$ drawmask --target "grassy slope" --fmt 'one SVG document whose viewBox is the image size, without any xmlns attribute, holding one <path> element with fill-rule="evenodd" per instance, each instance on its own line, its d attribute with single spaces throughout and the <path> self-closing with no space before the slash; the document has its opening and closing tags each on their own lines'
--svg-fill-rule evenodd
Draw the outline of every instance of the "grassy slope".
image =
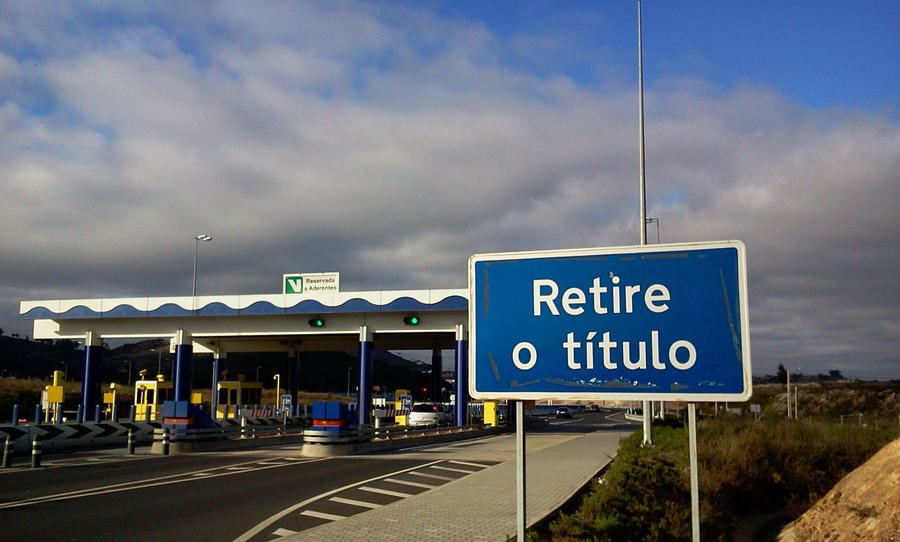
<svg viewBox="0 0 900 542">
<path fill-rule="evenodd" d="M 746 418 L 723 416 L 701 421 L 698 426 L 699 469 L 701 502 L 701 531 L 704 540 L 730 540 L 737 519 L 786 508 L 802 510 L 826 493 L 835 483 L 888 442 L 900 435 L 898 426 L 884 427 L 843 426 L 821 421 L 790 421 L 774 417 L 758 421 Z M 678 422 L 654 426 L 654 447 L 640 448 L 640 430 L 624 440 L 618 457 L 599 483 L 583 499 L 579 508 L 571 514 L 562 514 L 545 529 L 530 536 L 530 540 L 690 540 L 690 511 L 687 432 Z"/>
</svg>

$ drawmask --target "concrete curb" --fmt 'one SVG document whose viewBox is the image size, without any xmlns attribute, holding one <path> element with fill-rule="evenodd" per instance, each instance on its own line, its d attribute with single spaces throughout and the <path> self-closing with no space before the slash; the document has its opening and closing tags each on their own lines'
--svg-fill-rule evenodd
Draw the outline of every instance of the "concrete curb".
<svg viewBox="0 0 900 542">
<path fill-rule="evenodd" d="M 492 435 L 509 431 L 509 427 L 497 427 L 457 431 L 452 428 L 448 429 L 436 430 L 436 434 L 417 436 L 400 436 L 390 439 L 349 443 L 328 444 L 324 443 L 304 443 L 301 449 L 301 455 L 305 457 L 324 457 L 341 456 L 370 453 L 400 449 L 431 444 L 456 441 Z"/>
</svg>

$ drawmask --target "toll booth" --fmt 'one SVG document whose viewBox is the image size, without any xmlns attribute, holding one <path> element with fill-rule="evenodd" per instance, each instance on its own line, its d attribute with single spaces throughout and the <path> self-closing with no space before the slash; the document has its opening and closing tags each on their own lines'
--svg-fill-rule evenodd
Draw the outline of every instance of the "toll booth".
<svg viewBox="0 0 900 542">
<path fill-rule="evenodd" d="M 164 402 L 173 398 L 173 383 L 170 381 L 165 381 L 163 375 L 157 375 L 157 380 L 139 380 L 135 382 L 134 405 L 135 403 L 135 421 L 142 421 L 146 422 L 156 420 L 160 414 L 161 407 Z M 149 417 L 147 415 L 149 407 Z"/>
<path fill-rule="evenodd" d="M 249 405 L 250 406 L 261 404 L 262 383 L 258 382 L 248 382 L 241 380 L 234 381 L 220 381 L 218 384 L 218 401 L 216 411 L 216 418 L 223 419 L 232 418 L 236 418 L 236 410 Z"/>
<path fill-rule="evenodd" d="M 117 415 L 116 408 L 116 392 L 115 383 L 110 383 L 109 391 L 103 393 L 103 397 L 104 409 L 103 414 L 106 420 L 118 421 L 114 419 Z"/>
</svg>

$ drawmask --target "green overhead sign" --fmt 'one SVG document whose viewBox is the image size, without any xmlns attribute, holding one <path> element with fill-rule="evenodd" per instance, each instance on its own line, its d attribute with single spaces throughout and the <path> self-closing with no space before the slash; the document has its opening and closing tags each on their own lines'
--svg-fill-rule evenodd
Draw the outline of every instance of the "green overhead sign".
<svg viewBox="0 0 900 542">
<path fill-rule="evenodd" d="M 311 293 L 334 292 L 339 291 L 339 273 L 335 272 L 317 273 L 287 274 L 283 275 L 283 294 L 306 294 Z"/>
</svg>

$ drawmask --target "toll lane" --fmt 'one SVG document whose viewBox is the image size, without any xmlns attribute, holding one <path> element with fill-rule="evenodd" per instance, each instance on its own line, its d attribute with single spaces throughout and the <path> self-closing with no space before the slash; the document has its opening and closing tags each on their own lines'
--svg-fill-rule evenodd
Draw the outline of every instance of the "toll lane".
<svg viewBox="0 0 900 542">
<path fill-rule="evenodd" d="M 445 460 L 434 460 L 387 474 L 373 477 L 314 496 L 276 514 L 235 539 L 236 542 L 261 542 L 292 534 L 327 523 L 344 519 L 369 510 L 381 508 L 401 500 L 421 494 L 494 465 L 494 461 L 472 462 Z"/>
<path fill-rule="evenodd" d="M 146 448 L 133 457 L 120 450 L 45 455 L 42 469 L 28 469 L 26 459 L 18 456 L 13 469 L 0 469 L 0 526 L 5 540 L 51 539 L 56 540 L 234 540 L 258 542 L 349 519 L 371 510 L 382 510 L 407 500 L 410 496 L 444 492 L 447 484 L 515 458 L 515 435 L 510 433 L 476 439 L 424 446 L 364 456 L 317 459 L 299 457 L 297 446 L 274 447 L 249 451 L 163 456 L 148 454 Z M 576 411 L 571 419 L 546 418 L 528 426 L 528 454 L 538 454 L 589 433 L 621 430 L 624 426 L 611 409 L 593 413 Z"/>
<path fill-rule="evenodd" d="M 231 540 L 281 511 L 326 492 L 376 476 L 412 467 L 427 462 L 422 460 L 388 459 L 373 462 L 362 459 L 313 459 L 265 454 L 257 456 L 220 454 L 216 455 L 187 455 L 118 462 L 33 470 L 15 469 L 0 476 L 0 518 L 6 540 L 46 539 L 61 540 L 158 540 L 162 539 Z"/>
</svg>

